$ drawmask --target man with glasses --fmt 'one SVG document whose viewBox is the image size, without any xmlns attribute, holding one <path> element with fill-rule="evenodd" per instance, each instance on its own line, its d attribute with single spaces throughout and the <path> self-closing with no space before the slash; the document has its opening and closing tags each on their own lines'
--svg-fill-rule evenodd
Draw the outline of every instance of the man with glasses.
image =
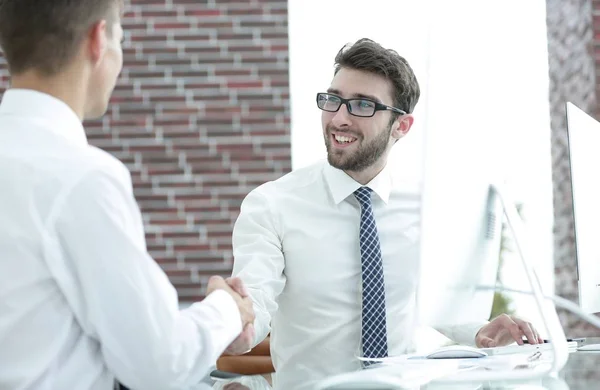
<svg viewBox="0 0 600 390">
<path fill-rule="evenodd" d="M 399 189 L 392 180 L 387 160 L 393 145 L 407 134 L 413 123 L 412 113 L 420 95 L 419 85 L 411 68 L 404 58 L 368 39 L 361 39 L 353 45 L 342 48 L 335 58 L 335 74 L 328 91 L 316 95 L 317 107 L 322 110 L 322 128 L 327 151 L 327 161 L 294 171 L 279 179 L 256 188 L 244 200 L 233 232 L 234 274 L 245 282 L 253 299 L 255 312 L 256 344 L 271 331 L 271 351 L 276 372 L 273 382 L 276 389 L 311 388 L 311 383 L 327 376 L 368 366 L 368 359 L 404 354 L 409 347 L 415 325 L 418 256 L 419 194 Z M 448 336 L 461 343 L 488 347 L 522 341 L 523 335 L 532 343 L 537 343 L 539 335 L 530 323 L 504 315 L 494 321 L 441 330 Z"/>
</svg>

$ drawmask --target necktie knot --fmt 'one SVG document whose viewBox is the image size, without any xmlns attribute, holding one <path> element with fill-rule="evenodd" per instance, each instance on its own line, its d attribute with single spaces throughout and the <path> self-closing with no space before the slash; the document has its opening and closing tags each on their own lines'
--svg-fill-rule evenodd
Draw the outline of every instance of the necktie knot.
<svg viewBox="0 0 600 390">
<path fill-rule="evenodd" d="M 355 196 L 358 201 L 363 209 L 371 205 L 371 195 L 372 191 L 371 188 L 367 187 L 359 187 L 354 193 Z"/>
</svg>

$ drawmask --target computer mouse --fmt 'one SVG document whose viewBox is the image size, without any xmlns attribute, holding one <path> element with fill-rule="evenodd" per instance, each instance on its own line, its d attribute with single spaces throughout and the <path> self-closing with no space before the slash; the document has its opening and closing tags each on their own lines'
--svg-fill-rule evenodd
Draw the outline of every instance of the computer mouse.
<svg viewBox="0 0 600 390">
<path fill-rule="evenodd" d="M 479 358 L 489 356 L 486 352 L 482 351 L 477 348 L 461 345 L 450 345 L 438 349 L 427 355 L 426 354 L 426 358 L 431 359 L 450 359 L 473 358 Z"/>
</svg>

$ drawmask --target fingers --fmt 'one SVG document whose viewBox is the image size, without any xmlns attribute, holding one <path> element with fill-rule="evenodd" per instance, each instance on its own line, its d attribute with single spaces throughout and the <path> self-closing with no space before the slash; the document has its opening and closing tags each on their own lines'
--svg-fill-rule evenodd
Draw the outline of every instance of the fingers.
<svg viewBox="0 0 600 390">
<path fill-rule="evenodd" d="M 222 288 L 227 285 L 222 277 L 218 276 L 211 276 L 208 281 L 207 288 L 207 295 L 208 295 L 214 291 L 214 290 Z"/>
<path fill-rule="evenodd" d="M 246 287 L 241 279 L 237 277 L 230 277 L 225 280 L 225 281 L 230 287 L 244 298 L 249 296 L 249 293 Z"/>
<path fill-rule="evenodd" d="M 479 339 L 479 343 L 480 347 L 487 348 L 497 347 L 496 346 L 496 342 L 492 339 L 488 337 L 484 336 L 483 336 Z"/>
<path fill-rule="evenodd" d="M 523 345 L 524 344 L 523 337 L 523 333 L 519 326 L 513 321 L 510 325 L 509 323 L 508 329 L 515 342 L 519 345 Z"/>
<path fill-rule="evenodd" d="M 537 344 L 539 343 L 538 338 L 534 331 L 533 330 L 532 326 L 529 322 L 521 321 L 520 320 L 519 325 L 529 343 L 532 344 Z"/>
<path fill-rule="evenodd" d="M 510 334 L 512 338 L 518 345 L 524 345 L 523 338 L 523 330 L 519 326 L 513 319 L 512 317 L 504 314 L 497 318 L 502 324 L 502 328 L 506 329 Z"/>
<path fill-rule="evenodd" d="M 211 276 L 208 281 L 207 294 L 209 294 L 217 289 L 223 289 L 227 290 L 229 288 L 234 291 L 238 294 L 243 298 L 249 297 L 249 292 L 241 279 L 237 277 L 230 277 L 224 280 L 221 276 Z"/>
<path fill-rule="evenodd" d="M 226 282 L 225 281 L 221 276 L 220 276 L 214 275 L 209 278 L 208 283 L 210 285 L 220 285 Z"/>
<path fill-rule="evenodd" d="M 530 344 L 536 344 L 544 342 L 542 339 L 534 328 L 532 324 L 526 321 L 513 317 L 514 322 L 516 323 L 524 334 Z"/>
<path fill-rule="evenodd" d="M 543 343 L 543 339 L 539 333 L 531 323 L 516 317 L 503 314 L 494 319 L 487 325 L 482 328 L 478 333 L 476 337 L 476 344 L 481 347 L 497 347 L 507 345 L 513 341 L 520 345 L 524 344 L 523 335 L 530 344 L 538 344 Z"/>
<path fill-rule="evenodd" d="M 536 335 L 538 342 L 539 344 L 544 343 L 544 340 L 540 333 L 534 328 L 534 331 Z"/>
</svg>

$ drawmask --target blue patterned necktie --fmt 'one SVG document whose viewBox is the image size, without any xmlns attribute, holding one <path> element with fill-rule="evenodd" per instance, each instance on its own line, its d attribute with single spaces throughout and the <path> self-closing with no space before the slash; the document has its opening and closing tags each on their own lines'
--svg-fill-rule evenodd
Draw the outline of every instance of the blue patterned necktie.
<svg viewBox="0 0 600 390">
<path fill-rule="evenodd" d="M 388 357 L 385 295 L 383 265 L 377 228 L 373 213 L 371 199 L 371 189 L 367 187 L 362 187 L 353 192 L 361 206 L 360 237 L 360 246 L 362 269 L 362 340 L 363 358 L 379 358 Z"/>
</svg>

